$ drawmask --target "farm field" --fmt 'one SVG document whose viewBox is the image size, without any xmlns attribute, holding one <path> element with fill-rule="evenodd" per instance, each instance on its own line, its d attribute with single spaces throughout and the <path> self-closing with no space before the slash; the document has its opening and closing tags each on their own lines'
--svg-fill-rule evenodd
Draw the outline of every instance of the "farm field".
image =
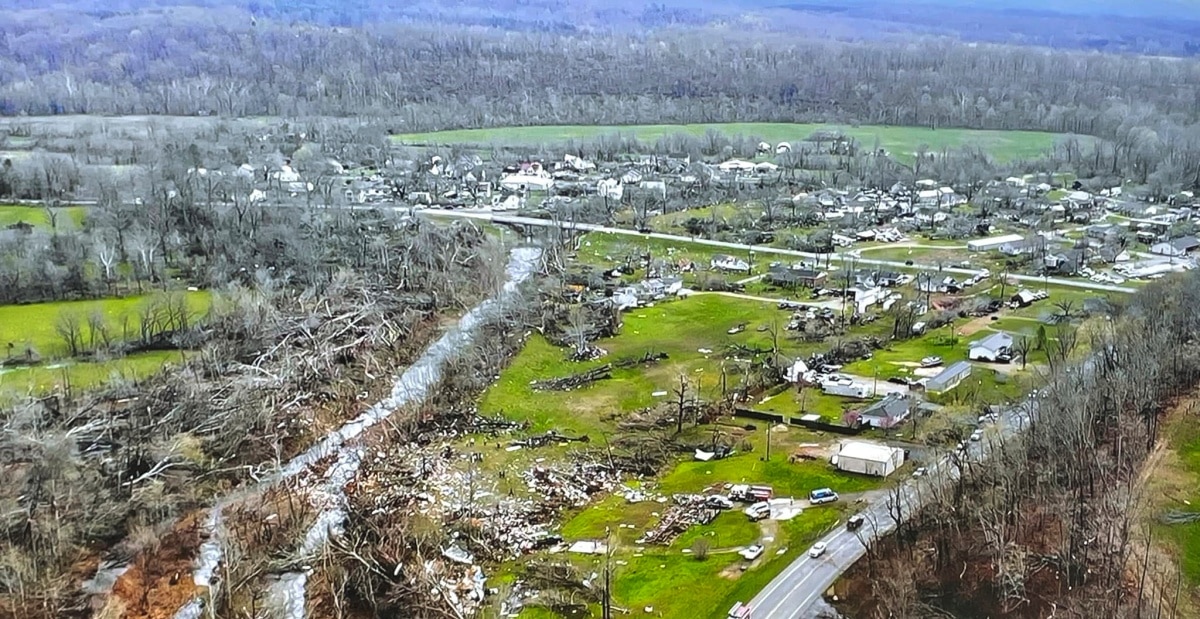
<svg viewBox="0 0 1200 619">
<path fill-rule="evenodd" d="M 616 134 L 635 137 L 642 141 L 653 142 L 668 135 L 683 134 L 702 137 L 711 129 L 730 136 L 741 135 L 775 143 L 783 141 L 798 142 L 817 131 L 840 131 L 856 139 L 867 148 L 873 147 L 876 141 L 896 158 L 906 161 L 915 160 L 915 152 L 923 144 L 933 151 L 968 146 L 981 148 L 1000 161 L 1007 161 L 1038 156 L 1053 146 L 1057 134 L 1022 131 L 997 131 L 884 126 L 854 126 L 778 123 L 719 123 L 713 124 L 607 126 L 564 125 L 455 130 L 427 133 L 401 134 L 392 137 L 396 142 L 418 145 L 442 144 L 448 145 L 487 146 L 497 145 L 516 146 L 559 145 L 571 140 L 589 139 Z"/>
</svg>

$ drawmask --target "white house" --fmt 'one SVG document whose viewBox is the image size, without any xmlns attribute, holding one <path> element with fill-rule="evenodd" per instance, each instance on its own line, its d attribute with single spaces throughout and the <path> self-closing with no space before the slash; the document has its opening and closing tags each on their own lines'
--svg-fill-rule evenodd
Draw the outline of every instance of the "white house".
<svg viewBox="0 0 1200 619">
<path fill-rule="evenodd" d="M 864 385 L 858 384 L 847 378 L 834 379 L 827 380 L 821 384 L 822 391 L 826 394 L 861 399 L 866 399 L 872 397 L 871 389 Z"/>
<path fill-rule="evenodd" d="M 1000 360 L 1009 353 L 1013 343 L 1013 337 L 1007 333 L 997 332 L 983 339 L 970 344 L 968 358 L 973 361 L 985 361 L 994 362 Z"/>
<path fill-rule="evenodd" d="M 732 256 L 722 254 L 714 255 L 710 263 L 710 269 L 717 270 L 743 272 L 749 272 L 750 266 L 746 260 Z"/>
<path fill-rule="evenodd" d="M 973 252 L 979 252 L 997 250 L 1007 244 L 1011 244 L 1023 241 L 1024 237 L 1018 234 L 1006 235 L 972 240 L 967 242 L 967 250 Z"/>
<path fill-rule="evenodd" d="M 734 160 L 727 161 L 718 165 L 718 168 L 723 172 L 752 172 L 755 168 L 755 164 L 742 160 L 732 159 Z"/>
<path fill-rule="evenodd" d="M 831 457 L 831 463 L 840 470 L 859 474 L 885 477 L 890 475 L 903 465 L 904 459 L 904 450 L 900 448 L 874 443 L 858 441 L 849 441 L 842 444 L 840 450 Z"/>
<path fill-rule="evenodd" d="M 554 181 L 551 177 L 535 174 L 520 173 L 508 175 L 501 179 L 499 183 L 502 188 L 512 191 L 547 191 L 554 186 Z"/>
<path fill-rule="evenodd" d="M 1200 246 L 1200 243 L 1195 236 L 1188 236 L 1173 239 L 1155 244 L 1151 246 L 1151 253 L 1167 256 L 1176 257 L 1181 257 Z"/>
</svg>

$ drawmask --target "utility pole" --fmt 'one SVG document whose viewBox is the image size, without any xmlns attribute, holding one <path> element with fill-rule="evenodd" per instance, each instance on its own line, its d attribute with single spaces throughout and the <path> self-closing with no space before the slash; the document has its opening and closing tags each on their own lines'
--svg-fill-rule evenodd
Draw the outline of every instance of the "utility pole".
<svg viewBox="0 0 1200 619">
<path fill-rule="evenodd" d="M 768 420 L 767 424 L 766 433 L 766 449 L 765 454 L 764 461 L 769 461 L 770 457 L 771 433 L 772 422 Z"/>
<path fill-rule="evenodd" d="M 611 534 L 606 528 L 605 568 L 604 566 L 604 583 L 602 599 L 602 619 L 612 619 L 611 598 L 611 593 L 612 559 L 613 549 L 611 541 Z"/>
</svg>

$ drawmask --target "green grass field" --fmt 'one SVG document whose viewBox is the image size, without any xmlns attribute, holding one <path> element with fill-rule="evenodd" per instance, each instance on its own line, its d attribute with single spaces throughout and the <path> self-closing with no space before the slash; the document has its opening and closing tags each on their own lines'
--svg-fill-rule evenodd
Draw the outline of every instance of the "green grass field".
<svg viewBox="0 0 1200 619">
<path fill-rule="evenodd" d="M 599 419 L 605 413 L 630 412 L 665 400 L 651 395 L 657 391 L 669 391 L 678 386 L 679 375 L 687 376 L 691 389 L 707 400 L 718 397 L 722 353 L 731 342 L 765 348 L 770 346 L 770 333 L 756 331 L 758 326 L 785 325 L 789 314 L 769 303 L 703 294 L 625 313 L 624 326 L 619 336 L 595 342 L 610 353 L 601 360 L 583 363 L 569 362 L 566 349 L 555 347 L 540 336 L 534 336 L 481 399 L 480 410 L 486 414 L 503 414 L 511 418 L 533 422 L 535 432 L 552 428 L 574 432 L 603 432 L 607 426 Z M 615 370 L 611 378 L 572 392 L 537 392 L 529 385 L 532 381 L 574 374 L 617 359 L 642 355 L 648 352 L 665 352 L 670 358 L 650 367 Z M 782 355 L 805 355 L 815 351 L 821 344 L 797 344 L 780 337 Z M 743 333 L 729 335 L 726 331 L 743 323 L 748 325 Z M 698 352 L 702 348 L 714 351 L 708 354 Z M 724 361 L 732 371 L 734 361 Z"/>
<path fill-rule="evenodd" d="M 918 147 L 925 144 L 931 151 L 968 146 L 983 148 L 998 160 L 1006 161 L 1039 156 L 1053 146 L 1056 135 L 1049 133 L 1013 131 L 994 131 L 884 126 L 853 126 L 777 123 L 725 123 L 718 124 L 610 126 L 544 126 L 473 129 L 397 135 L 392 138 L 399 143 L 419 145 L 460 145 L 481 147 L 497 145 L 514 146 L 557 145 L 572 140 L 593 139 L 601 136 L 617 134 L 634 137 L 645 142 L 653 142 L 665 136 L 676 134 L 703 136 L 711 129 L 731 136 L 740 135 L 774 143 L 782 141 L 798 142 L 819 130 L 837 130 L 855 138 L 866 148 L 873 148 L 876 142 L 899 160 L 913 160 Z"/>
<path fill-rule="evenodd" d="M 120 339 L 125 331 L 136 337 L 138 330 L 138 315 L 153 298 L 149 295 L 89 301 L 72 301 L 0 306 L 0 346 L 7 348 L 11 342 L 12 356 L 19 356 L 26 345 L 30 345 L 45 359 L 60 358 L 68 353 L 67 346 L 56 330 L 56 325 L 62 313 L 71 313 L 77 316 L 85 323 L 93 313 L 101 313 L 107 326 L 114 338 Z M 196 316 L 203 315 L 211 303 L 211 293 L 202 291 L 175 293 L 185 295 L 189 306 Z M 1 349 L 0 354 L 7 354 Z"/>
<path fill-rule="evenodd" d="M 85 343 L 88 331 L 86 324 L 91 315 L 99 313 L 114 340 L 137 338 L 139 327 L 139 314 L 154 298 L 150 295 L 139 296 L 88 301 L 77 301 L 0 306 L 0 358 L 22 358 L 28 346 L 40 356 L 42 363 L 31 366 L 18 365 L 0 369 L 0 390 L 12 393 L 44 393 L 57 388 L 88 389 L 96 387 L 115 377 L 130 380 L 138 380 L 153 374 L 166 364 L 181 361 L 184 353 L 176 351 L 153 351 L 134 354 L 119 358 L 82 361 L 67 359 L 70 351 L 56 328 L 60 317 L 66 312 L 77 316 L 83 325 Z M 172 293 L 185 295 L 188 306 L 196 319 L 208 311 L 213 298 L 208 291 Z"/>
<path fill-rule="evenodd" d="M 21 395 L 28 393 L 41 394 L 70 386 L 72 390 L 91 389 L 116 379 L 139 380 L 152 375 L 168 364 L 181 362 L 184 358 L 184 353 L 177 351 L 149 351 L 106 361 L 71 363 L 55 363 L 34 367 L 0 368 L 0 392 Z"/>
<path fill-rule="evenodd" d="M 1170 510 L 1195 511 L 1194 505 L 1200 504 L 1200 447 L 1200 429 L 1191 417 L 1181 416 L 1168 427 L 1165 432 L 1170 450 L 1150 482 L 1153 491 L 1146 493 L 1153 498 L 1153 517 Z M 1186 581 L 1191 584 L 1191 590 L 1200 585 L 1200 523 L 1166 525 L 1156 520 L 1153 524 L 1155 537 L 1166 541 L 1178 561 Z"/>
<path fill-rule="evenodd" d="M 6 228 L 11 225 L 23 222 L 31 225 L 37 228 L 47 230 L 51 229 L 51 213 L 46 208 L 38 207 L 14 205 L 0 205 L 0 228 Z M 86 216 L 86 209 L 82 207 L 60 207 L 52 210 L 60 229 L 66 227 L 77 229 L 82 227 Z"/>
<path fill-rule="evenodd" d="M 628 256 L 638 257 L 648 253 L 655 260 L 662 259 L 676 264 L 681 260 L 691 260 L 699 270 L 708 270 L 713 257 L 719 254 L 732 255 L 750 261 L 748 253 L 684 241 L 680 242 L 621 234 L 589 233 L 581 239 L 575 262 L 586 265 L 610 268 L 623 264 L 624 258 Z M 765 273 L 770 262 L 780 257 L 769 254 L 756 254 L 752 266 L 752 274 Z M 705 274 L 736 281 L 750 276 L 746 273 L 732 273 L 710 272 Z M 629 278 L 633 281 L 640 281 L 640 272 Z M 687 278 L 695 279 L 699 274 L 692 274 Z"/>
</svg>

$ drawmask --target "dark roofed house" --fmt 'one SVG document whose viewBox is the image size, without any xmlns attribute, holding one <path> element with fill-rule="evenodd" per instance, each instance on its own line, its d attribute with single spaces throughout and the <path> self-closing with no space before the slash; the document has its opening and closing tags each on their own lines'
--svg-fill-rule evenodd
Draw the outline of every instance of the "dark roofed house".
<svg viewBox="0 0 1200 619">
<path fill-rule="evenodd" d="M 30 234 L 34 230 L 34 226 L 24 221 L 19 221 L 7 226 L 8 231 L 9 230 L 26 234 Z"/>
<path fill-rule="evenodd" d="M 827 273 L 811 269 L 781 266 L 777 266 L 770 269 L 766 277 L 769 283 L 782 287 L 793 288 L 818 288 L 823 286 L 827 278 Z"/>
<path fill-rule="evenodd" d="M 1200 247 L 1200 241 L 1194 236 L 1185 236 L 1158 243 L 1151 246 L 1151 253 L 1168 256 L 1180 257 Z"/>
<path fill-rule="evenodd" d="M 906 420 L 911 412 L 913 403 L 909 397 L 893 393 L 864 409 L 854 414 L 859 425 L 887 429 L 892 428 Z"/>
</svg>

